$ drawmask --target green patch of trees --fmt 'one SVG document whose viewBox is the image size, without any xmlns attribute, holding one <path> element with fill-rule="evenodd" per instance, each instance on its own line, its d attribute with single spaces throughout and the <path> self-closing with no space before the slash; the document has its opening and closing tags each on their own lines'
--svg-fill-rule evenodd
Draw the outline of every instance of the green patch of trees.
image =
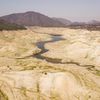
<svg viewBox="0 0 100 100">
<path fill-rule="evenodd" d="M 24 26 L 15 24 L 9 23 L 0 23 L 0 31 L 7 30 L 25 30 L 26 28 Z"/>
</svg>

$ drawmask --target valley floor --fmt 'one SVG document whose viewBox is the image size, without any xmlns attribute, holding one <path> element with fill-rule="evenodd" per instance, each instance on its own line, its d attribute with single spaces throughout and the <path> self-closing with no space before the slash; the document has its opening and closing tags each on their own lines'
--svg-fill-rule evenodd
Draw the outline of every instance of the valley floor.
<svg viewBox="0 0 100 100">
<path fill-rule="evenodd" d="M 4 31 L 0 32 L 0 100 L 100 100 L 100 31 L 90 31 L 78 29 L 58 28 L 53 28 L 47 27 L 49 28 L 35 27 L 30 27 L 26 30 L 16 31 Z"/>
</svg>

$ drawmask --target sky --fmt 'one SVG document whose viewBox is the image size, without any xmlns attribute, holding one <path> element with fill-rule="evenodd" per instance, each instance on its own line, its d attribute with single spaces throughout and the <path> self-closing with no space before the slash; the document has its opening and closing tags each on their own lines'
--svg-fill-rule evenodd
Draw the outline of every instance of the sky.
<svg viewBox="0 0 100 100">
<path fill-rule="evenodd" d="M 64 18 L 74 21 L 84 21 L 95 20 L 99 20 L 100 22 L 100 0 L 0 0 L 0 16 L 7 15 L 9 14 L 22 12 L 33 11 L 39 12 L 48 16 L 53 17 L 57 17 Z"/>
</svg>

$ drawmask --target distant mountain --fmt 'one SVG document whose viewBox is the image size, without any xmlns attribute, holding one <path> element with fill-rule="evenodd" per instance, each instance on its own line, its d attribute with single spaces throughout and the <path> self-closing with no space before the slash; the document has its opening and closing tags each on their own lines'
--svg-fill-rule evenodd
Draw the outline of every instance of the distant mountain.
<svg viewBox="0 0 100 100">
<path fill-rule="evenodd" d="M 94 25 L 100 25 L 100 21 L 94 20 L 89 21 L 87 24 Z"/>
<path fill-rule="evenodd" d="M 48 26 L 54 27 L 58 26 L 56 27 L 60 27 L 64 26 L 62 27 L 66 26 L 64 24 L 49 17 L 39 13 L 31 11 L 23 13 L 17 13 L 4 16 L 0 17 L 0 19 L 2 19 L 8 22 L 13 23 L 20 25 L 31 26 L 45 26 L 50 27 Z"/>
<path fill-rule="evenodd" d="M 94 21 L 84 22 L 74 22 L 70 25 L 68 27 L 72 29 L 86 29 L 90 31 L 100 31 L 100 22 L 98 21 L 92 20 Z"/>
<path fill-rule="evenodd" d="M 91 20 L 88 22 L 74 22 L 70 25 L 82 25 L 80 26 L 84 25 L 82 26 L 87 25 L 93 25 L 95 26 L 99 25 L 100 27 L 100 21 L 95 20 Z"/>
<path fill-rule="evenodd" d="M 77 25 L 75 26 L 79 25 L 78 26 L 86 25 L 88 23 L 82 22 L 73 22 L 69 25 Z"/>
<path fill-rule="evenodd" d="M 66 25 L 69 25 L 73 23 L 69 20 L 62 18 L 58 18 L 55 17 L 51 18 L 62 23 Z"/>
</svg>

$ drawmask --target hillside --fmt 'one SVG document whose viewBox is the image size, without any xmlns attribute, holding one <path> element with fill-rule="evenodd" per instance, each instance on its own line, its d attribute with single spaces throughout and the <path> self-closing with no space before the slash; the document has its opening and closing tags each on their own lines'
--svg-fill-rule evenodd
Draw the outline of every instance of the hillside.
<svg viewBox="0 0 100 100">
<path fill-rule="evenodd" d="M 100 26 L 100 21 L 96 20 L 92 20 L 87 23 L 90 24 Z"/>
<path fill-rule="evenodd" d="M 4 16 L 0 17 L 0 19 L 2 19 L 11 23 L 20 24 L 18 25 L 32 26 L 44 26 L 51 27 L 49 26 L 54 27 L 58 27 L 65 26 L 65 25 L 58 21 L 56 21 L 49 17 L 39 13 L 31 11 L 23 13 L 17 13 Z"/>
<path fill-rule="evenodd" d="M 63 18 L 59 18 L 53 17 L 53 19 L 62 23 L 66 25 L 69 25 L 73 23 L 69 20 Z"/>
</svg>

